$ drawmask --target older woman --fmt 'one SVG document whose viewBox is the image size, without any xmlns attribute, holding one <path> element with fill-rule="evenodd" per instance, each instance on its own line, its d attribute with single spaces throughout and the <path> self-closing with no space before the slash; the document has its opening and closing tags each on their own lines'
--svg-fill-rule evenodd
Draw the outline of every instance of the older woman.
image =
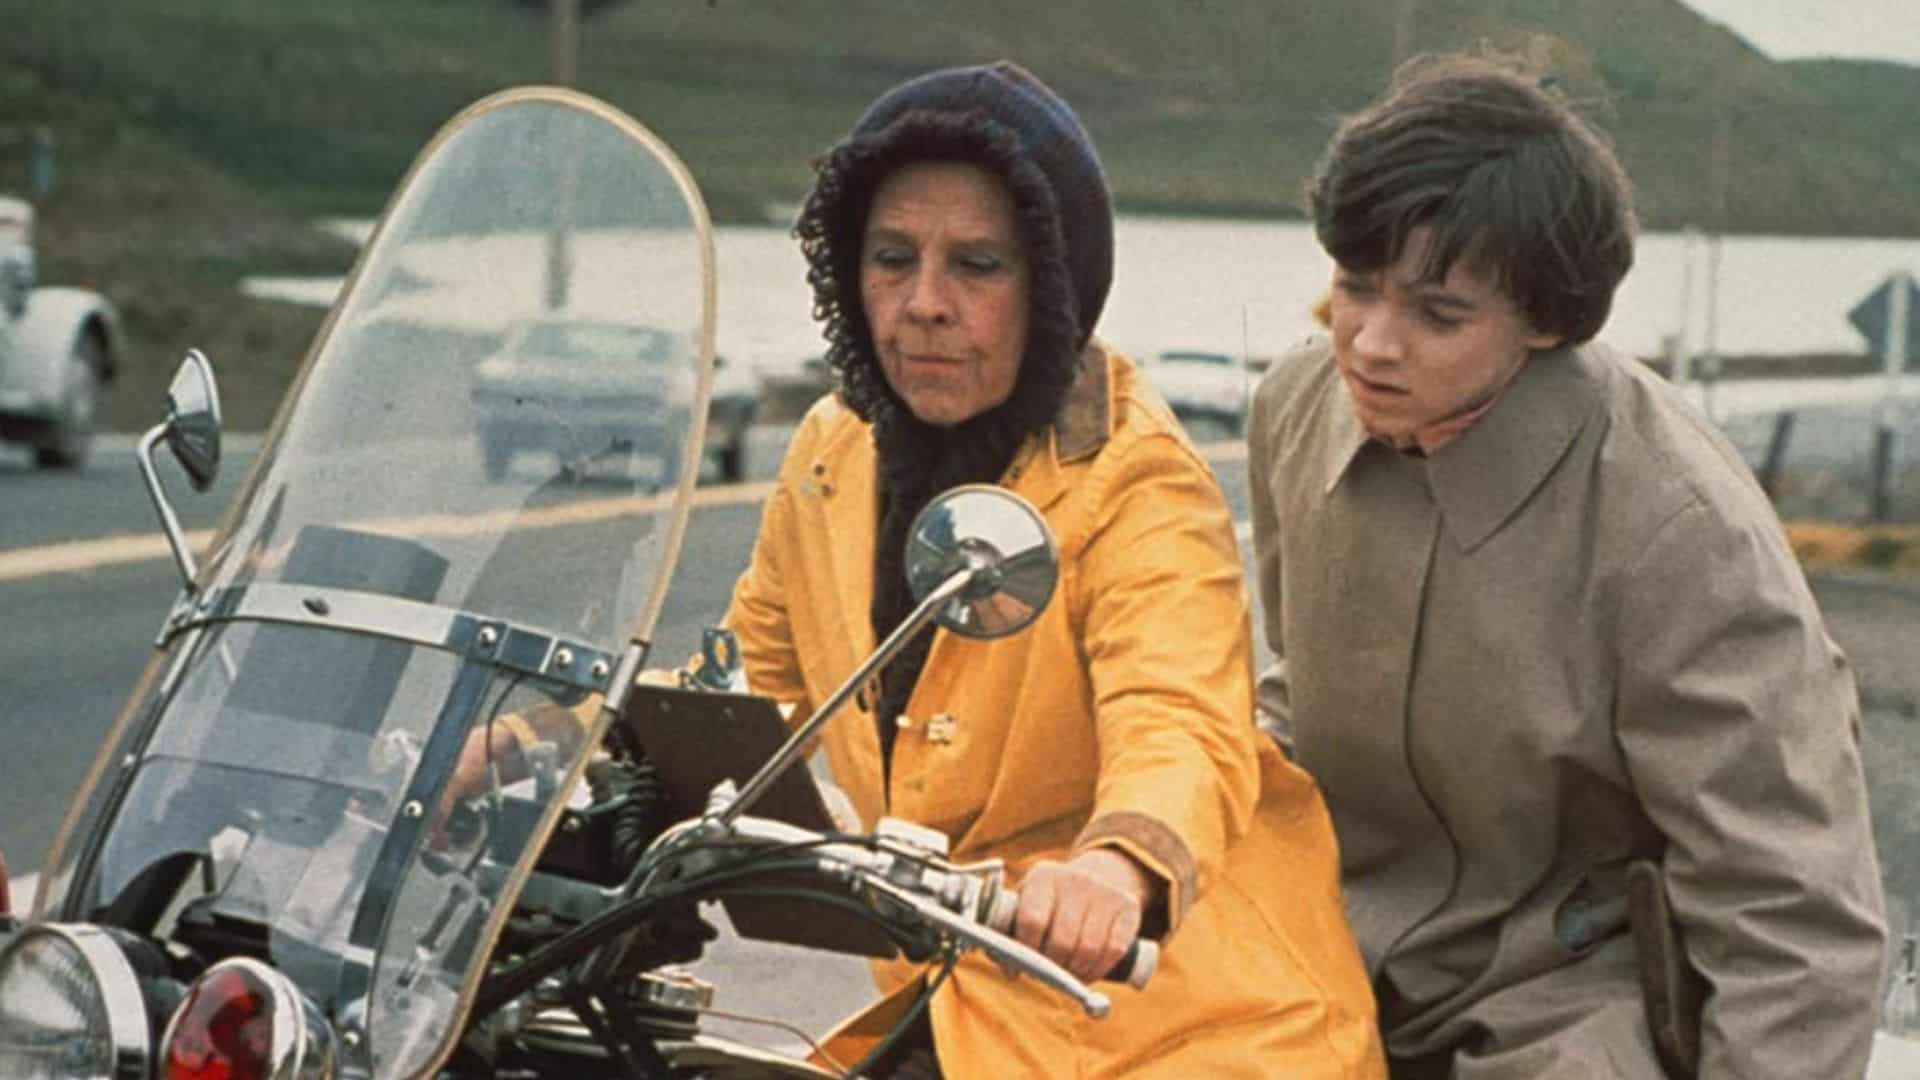
<svg viewBox="0 0 1920 1080">
<path fill-rule="evenodd" d="M 909 522 L 936 492 L 961 482 L 1001 483 L 1038 505 L 1056 535 L 1064 568 L 1055 602 L 1020 636 L 982 643 L 928 630 L 886 670 L 875 693 L 829 726 L 823 740 L 834 774 L 868 825 L 884 813 L 945 831 L 957 858 L 1004 858 L 1022 891 L 1016 934 L 1085 979 L 1107 971 L 1136 934 L 1168 937 L 1161 970 L 1144 992 L 1119 991 L 1111 1017 L 1093 1022 L 1065 999 L 970 955 L 934 999 L 916 1058 L 924 1071 L 931 1049 L 948 1075 L 1373 1076 L 1382 1070 L 1367 983 L 1339 908 L 1333 836 L 1316 788 L 1253 727 L 1248 612 L 1229 513 L 1212 474 L 1129 362 L 1090 339 L 1111 282 L 1112 216 L 1103 174 L 1091 142 L 1067 105 L 1026 71 L 1007 63 L 935 72 L 889 90 L 823 160 L 798 228 L 840 391 L 809 411 L 793 438 L 729 613 L 754 690 L 794 703 L 804 719 L 911 610 L 901 561 Z M 883 1017 L 916 987 L 914 970 L 882 963 Z"/>
</svg>

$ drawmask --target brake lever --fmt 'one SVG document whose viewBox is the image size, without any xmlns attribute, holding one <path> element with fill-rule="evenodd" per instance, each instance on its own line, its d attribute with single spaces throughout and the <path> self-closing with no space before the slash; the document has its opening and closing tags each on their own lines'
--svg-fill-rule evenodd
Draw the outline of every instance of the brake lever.
<svg viewBox="0 0 1920 1080">
<path fill-rule="evenodd" d="M 825 842 L 822 835 L 786 822 L 743 815 L 725 823 L 711 814 L 699 822 L 708 829 L 765 843 L 813 846 L 822 870 L 855 878 L 931 923 L 969 942 L 1005 968 L 1027 973 L 1079 1003 L 1089 1017 L 1099 1019 L 1110 1013 L 1111 1001 L 1105 994 L 1087 986 L 1054 961 L 974 916 L 990 917 L 987 912 L 960 914 L 938 899 L 894 878 L 890 872 L 903 853 L 878 851 L 840 842 Z M 1143 986 L 1156 964 L 1151 941 L 1138 944 L 1144 964 L 1122 963 L 1134 971 L 1125 980 L 1136 987 Z M 911 859 L 922 868 L 914 873 L 923 888 L 934 884 L 922 875 L 929 862 L 940 861 L 935 853 L 928 851 L 926 860 Z M 724 781 L 715 788 L 713 802 L 720 803 L 732 794 L 730 783 Z M 951 867 L 934 875 L 942 880 L 965 876 L 965 872 Z M 998 866 L 997 861 L 981 865 Z"/>
<path fill-rule="evenodd" d="M 1001 933 L 964 916 L 949 911 L 935 901 L 878 876 L 863 875 L 866 884 L 913 911 L 923 919 L 966 940 L 1002 966 L 1028 974 L 1076 1001 L 1090 1018 L 1102 1019 L 1111 1011 L 1111 1000 L 1104 994 L 1090 988 L 1045 955 Z"/>
</svg>

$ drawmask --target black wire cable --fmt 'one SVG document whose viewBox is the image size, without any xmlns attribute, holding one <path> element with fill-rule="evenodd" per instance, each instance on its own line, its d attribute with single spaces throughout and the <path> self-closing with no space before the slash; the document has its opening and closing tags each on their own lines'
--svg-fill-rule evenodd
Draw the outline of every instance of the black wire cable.
<svg viewBox="0 0 1920 1080">
<path fill-rule="evenodd" d="M 497 797 L 496 770 L 492 747 L 495 724 L 506 700 L 525 678 L 525 673 L 517 673 L 500 690 L 486 716 L 483 728 L 483 747 L 485 770 L 485 779 L 489 793 Z M 488 843 L 499 829 L 497 815 L 490 819 L 483 819 L 485 831 L 475 844 L 473 852 L 467 863 L 460 871 L 465 877 L 472 878 L 486 852 Z"/>
<path fill-rule="evenodd" d="M 850 897 L 836 893 L 801 887 L 761 886 L 730 887 L 710 894 L 713 898 L 730 897 L 801 900 L 836 909 L 851 915 L 860 917 L 880 927 L 894 944 L 904 953 L 913 942 L 905 940 L 906 935 L 894 930 L 891 922 L 868 905 Z"/>
<path fill-rule="evenodd" d="M 959 961 L 959 951 L 950 947 L 943 951 L 945 958 L 936 975 L 880 1043 L 852 1068 L 848 1069 L 832 1059 L 816 1044 L 814 1049 L 846 1078 L 857 1078 L 897 1044 L 925 1012 L 935 994 L 950 976 Z M 796 887 L 748 887 L 712 892 L 709 897 L 742 896 L 759 898 L 804 900 L 832 907 L 867 920 L 879 926 L 897 946 L 903 946 L 900 937 L 890 923 L 869 907 L 843 895 Z"/>
<path fill-rule="evenodd" d="M 606 941 L 634 927 L 659 906 L 713 890 L 713 895 L 732 882 L 780 873 L 818 869 L 810 862 L 788 858 L 770 859 L 770 852 L 758 855 L 747 864 L 726 867 L 674 883 L 654 893 L 633 898 L 590 919 L 536 950 L 511 968 L 489 977 L 475 997 L 474 1016 L 484 1017 L 537 985 L 541 978 L 584 957 Z M 822 890 L 816 897 L 830 903 L 837 901 L 887 927 L 878 914 L 833 892 Z M 673 850 L 684 853 L 733 845 L 717 843 L 693 845 Z M 799 850 L 831 841 L 823 838 L 773 851 Z"/>
<path fill-rule="evenodd" d="M 927 1009 L 932 999 L 956 968 L 959 958 L 958 953 L 950 950 L 938 973 L 890 1032 L 863 1058 L 843 1074 L 846 1078 L 859 1078 L 892 1050 L 899 1041 Z"/>
<path fill-rule="evenodd" d="M 907 934 L 868 904 L 826 888 L 754 884 L 755 880 L 797 872 L 819 872 L 818 863 L 795 855 L 831 843 L 849 843 L 877 850 L 878 841 L 867 835 L 825 834 L 805 841 L 760 849 L 745 861 L 674 882 L 595 917 L 521 960 L 511 969 L 491 977 L 476 996 L 474 1017 L 486 1016 L 534 986 L 549 973 L 557 971 L 633 927 L 660 906 L 688 898 L 713 899 L 730 896 L 804 900 L 835 909 L 874 924 L 903 952 L 912 944 Z M 891 1031 L 860 1062 L 842 1075 L 855 1078 L 892 1050 L 925 1013 L 933 997 L 951 976 L 959 961 L 959 951 L 949 944 L 938 972 Z M 672 859 L 739 846 L 716 840 L 665 849 L 646 862 L 649 875 Z M 898 852 L 894 854 L 925 867 L 934 861 Z M 635 880 L 643 880 L 636 865 Z"/>
<path fill-rule="evenodd" d="M 567 1005 L 593 1038 L 618 1060 L 623 1071 L 630 1076 L 645 1077 L 645 1066 L 639 1059 L 637 1050 L 629 1047 L 618 1038 L 608 1020 L 589 993 L 580 992 L 567 995 Z"/>
<path fill-rule="evenodd" d="M 858 1078 L 898 1044 L 929 1007 L 933 997 L 950 977 L 959 962 L 959 950 L 947 948 L 938 972 L 886 1036 L 863 1058 L 850 1069 L 834 1064 L 846 1078 Z M 732 896 L 780 899 L 796 899 L 823 904 L 864 918 L 880 926 L 896 944 L 900 942 L 890 923 L 869 907 L 843 895 L 797 887 L 748 887 L 714 891 L 709 897 Z M 823 1060 L 828 1060 L 821 1050 Z"/>
<path fill-rule="evenodd" d="M 882 850 L 879 839 L 870 834 L 829 832 L 818 834 L 805 840 L 767 845 L 759 850 L 767 856 L 807 850 L 838 843 L 861 847 L 871 851 Z M 664 848 L 637 862 L 629 875 L 629 881 L 640 881 L 658 864 L 667 859 L 698 851 L 737 849 L 742 846 L 738 841 L 722 840 L 706 840 L 698 842 Z M 922 869 L 945 869 L 935 864 L 942 861 L 936 856 L 921 856 L 905 850 L 889 849 L 887 853 Z"/>
</svg>

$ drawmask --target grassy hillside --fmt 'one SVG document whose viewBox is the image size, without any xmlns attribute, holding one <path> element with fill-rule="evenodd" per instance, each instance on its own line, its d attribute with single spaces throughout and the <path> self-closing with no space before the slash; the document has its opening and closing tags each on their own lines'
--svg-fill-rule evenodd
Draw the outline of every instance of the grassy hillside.
<svg viewBox="0 0 1920 1080">
<path fill-rule="evenodd" d="M 720 220 L 755 220 L 805 192 L 809 159 L 839 134 L 874 92 L 937 64 L 1011 56 L 1040 71 L 1078 106 L 1100 145 L 1123 208 L 1276 215 L 1297 212 L 1299 186 L 1337 117 L 1375 94 L 1399 53 L 1495 43 L 1531 52 L 1614 137 L 1639 184 L 1643 217 L 1653 227 L 1723 222 L 1741 231 L 1920 235 L 1919 71 L 1878 65 L 1773 64 L 1675 0 L 1351 0 L 1335 5 L 1258 0 L 1075 0 L 1039 6 L 1005 0 L 655 0 L 612 4 L 584 22 L 578 84 L 639 116 L 685 156 Z M 298 360 L 317 318 L 235 299 L 230 286 L 243 273 L 341 269 L 351 253 L 300 225 L 314 213 L 372 214 L 430 132 L 466 102 L 499 87 L 549 78 L 548 18 L 528 4 L 503 0 L 0 0 L 0 123 L 48 123 L 59 128 L 61 184 L 42 208 L 46 278 L 102 286 L 126 308 L 139 351 L 134 384 L 112 399 L 109 422 L 137 425 L 181 344 L 211 344 L 223 370 L 272 388 Z M 258 424 L 266 407 L 235 398 L 235 422 Z M 1723 214 L 1710 179 L 1717 159 L 1729 178 Z"/>
</svg>

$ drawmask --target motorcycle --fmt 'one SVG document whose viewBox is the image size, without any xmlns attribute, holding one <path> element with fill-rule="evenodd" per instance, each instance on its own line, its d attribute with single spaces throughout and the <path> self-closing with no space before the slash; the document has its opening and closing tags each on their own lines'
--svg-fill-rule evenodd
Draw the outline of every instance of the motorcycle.
<svg viewBox="0 0 1920 1080">
<path fill-rule="evenodd" d="M 211 363 L 190 352 L 170 385 L 165 418 L 139 442 L 140 470 L 184 583 L 156 638 L 157 652 L 100 752 L 49 852 L 31 919 L 0 918 L 0 1075 L 15 1078 L 394 1080 L 430 1078 L 859 1076 L 907 1026 L 911 1012 L 855 1062 L 776 1054 L 701 1029 L 714 989 L 685 970 L 715 937 L 700 905 L 720 901 L 742 936 L 929 964 L 920 1010 L 963 951 L 977 950 L 1103 1014 L 1109 999 L 1008 935 L 1017 900 L 997 863 L 955 864 L 940 834 L 892 820 L 865 834 L 839 826 L 801 757 L 823 726 L 916 630 L 934 621 L 964 636 L 1015 634 L 1049 602 L 1058 568 L 1051 537 L 1033 508 L 998 488 L 961 488 L 937 498 L 913 525 L 907 558 L 917 610 L 805 724 L 791 731 L 774 703 L 741 690 L 723 630 L 686 670 L 649 668 L 650 648 L 689 516 L 712 377 L 714 286 L 711 230 L 696 186 L 669 149 L 630 116 L 571 90 L 523 87 L 462 110 L 424 149 L 373 232 L 202 562 L 189 547 L 158 475 L 163 445 L 195 490 L 206 491 L 221 465 L 220 399 Z M 1150 941 L 1111 976 L 1142 985 L 1155 964 Z M 459 764 L 478 748 L 485 765 L 466 789 Z M 502 729 L 521 741 L 496 754 Z"/>
</svg>

